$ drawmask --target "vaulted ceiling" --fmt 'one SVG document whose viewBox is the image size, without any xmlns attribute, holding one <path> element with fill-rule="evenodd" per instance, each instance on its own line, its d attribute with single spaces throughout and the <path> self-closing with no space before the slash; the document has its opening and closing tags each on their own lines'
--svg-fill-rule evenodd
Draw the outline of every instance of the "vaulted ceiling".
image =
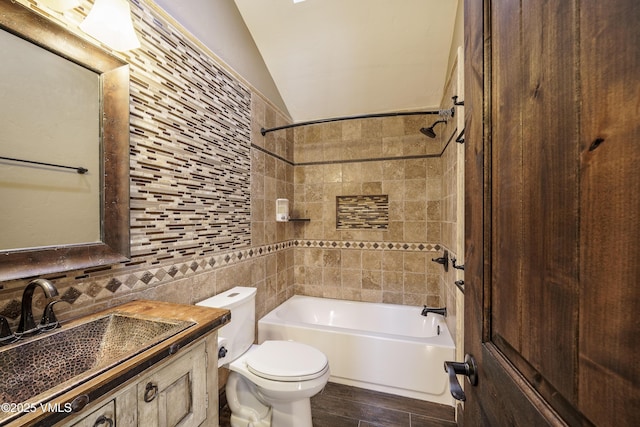
<svg viewBox="0 0 640 427">
<path fill-rule="evenodd" d="M 458 4 L 458 0 L 295 0 L 233 0 L 291 117 L 296 122 L 354 115 L 438 108 L 445 85 Z M 187 14 L 176 18 L 195 35 L 207 33 L 206 22 L 196 10 L 190 10 Z M 171 0 L 158 1 L 167 5 Z"/>
</svg>

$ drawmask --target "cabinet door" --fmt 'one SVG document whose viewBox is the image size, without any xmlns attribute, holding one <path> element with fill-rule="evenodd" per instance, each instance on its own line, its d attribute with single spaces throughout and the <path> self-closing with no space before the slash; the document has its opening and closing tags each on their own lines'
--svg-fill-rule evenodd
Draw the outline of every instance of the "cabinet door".
<svg viewBox="0 0 640 427">
<path fill-rule="evenodd" d="M 115 406 L 115 400 L 110 400 L 109 402 L 90 413 L 78 421 L 73 422 L 69 427 L 116 427 Z"/>
<path fill-rule="evenodd" d="M 147 426 L 170 427 L 178 426 L 183 427 L 198 427 L 206 418 L 207 401 L 206 382 L 206 354 L 204 344 L 200 344 L 183 355 L 178 354 L 174 360 L 140 381 L 137 385 L 139 425 L 143 427 Z"/>
<path fill-rule="evenodd" d="M 57 427 L 138 427 L 137 410 L 137 386 L 133 384 L 113 393 L 109 395 L 105 395 L 102 402 L 96 402 L 100 406 L 93 410 L 87 409 L 85 415 L 84 411 L 70 417 L 60 423 L 56 424 Z"/>
</svg>

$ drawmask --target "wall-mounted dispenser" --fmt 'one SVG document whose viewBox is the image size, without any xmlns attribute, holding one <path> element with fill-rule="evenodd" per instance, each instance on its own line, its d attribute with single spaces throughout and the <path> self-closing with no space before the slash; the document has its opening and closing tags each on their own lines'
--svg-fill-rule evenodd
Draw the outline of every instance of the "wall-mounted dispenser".
<svg viewBox="0 0 640 427">
<path fill-rule="evenodd" d="M 289 219 L 289 199 L 276 199 L 276 222 L 287 222 Z"/>
</svg>

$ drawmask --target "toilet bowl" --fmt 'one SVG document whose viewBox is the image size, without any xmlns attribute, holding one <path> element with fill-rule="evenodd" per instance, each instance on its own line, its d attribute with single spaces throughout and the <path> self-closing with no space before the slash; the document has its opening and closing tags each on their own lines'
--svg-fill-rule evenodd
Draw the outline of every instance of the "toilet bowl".
<svg viewBox="0 0 640 427">
<path fill-rule="evenodd" d="M 231 322 L 219 330 L 219 345 L 224 344 L 225 348 L 220 353 L 219 366 L 226 366 L 231 371 L 225 389 L 227 401 L 231 410 L 231 427 L 312 427 L 310 398 L 321 391 L 327 383 L 330 374 L 328 360 L 324 353 L 308 345 L 291 341 L 266 341 L 259 345 L 252 345 L 255 335 L 255 288 L 237 287 L 198 303 L 198 305 L 220 308 L 228 308 L 231 312 Z"/>
<path fill-rule="evenodd" d="M 233 427 L 257 426 L 312 427 L 311 416 L 310 398 L 321 391 L 329 379 L 329 366 L 326 356 L 318 350 L 305 344 L 287 341 L 267 341 L 259 346 L 253 346 L 244 354 L 228 366 L 231 372 L 226 385 L 226 397 L 232 412 L 231 423 Z M 262 405 L 252 405 L 253 412 L 248 413 L 243 402 L 251 402 L 253 397 Z"/>
</svg>

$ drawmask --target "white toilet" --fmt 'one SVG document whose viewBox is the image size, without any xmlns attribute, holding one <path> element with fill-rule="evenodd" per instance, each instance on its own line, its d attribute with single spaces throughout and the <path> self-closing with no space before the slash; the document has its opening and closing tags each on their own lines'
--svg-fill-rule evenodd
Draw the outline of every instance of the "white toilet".
<svg viewBox="0 0 640 427">
<path fill-rule="evenodd" d="M 218 366 L 227 365 L 231 372 L 227 380 L 226 395 L 231 412 L 231 426 L 236 427 L 312 427 L 310 398 L 321 391 L 328 381 L 330 373 L 327 357 L 320 351 L 305 344 L 289 341 L 266 341 L 260 345 L 253 345 L 255 334 L 255 302 L 256 288 L 236 287 L 196 304 L 203 306 L 230 309 L 232 320 L 218 331 L 218 341 L 220 350 Z"/>
</svg>

